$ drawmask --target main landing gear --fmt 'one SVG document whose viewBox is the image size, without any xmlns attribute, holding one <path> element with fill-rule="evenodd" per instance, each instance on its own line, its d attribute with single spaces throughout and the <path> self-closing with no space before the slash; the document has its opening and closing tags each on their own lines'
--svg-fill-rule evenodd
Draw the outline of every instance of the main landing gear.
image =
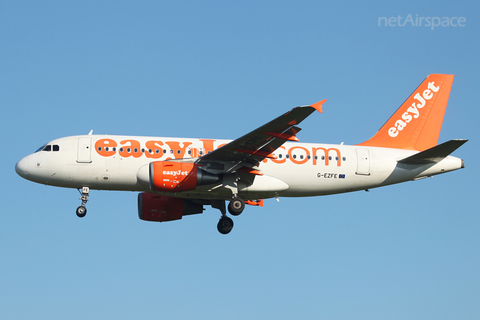
<svg viewBox="0 0 480 320">
<path fill-rule="evenodd" d="M 218 231 L 222 234 L 228 234 L 232 229 L 234 225 L 233 220 L 229 217 L 226 214 L 225 201 L 221 200 L 216 201 L 212 202 L 212 207 L 220 210 L 222 214 L 220 220 L 217 225 Z M 231 200 L 228 206 L 228 210 L 231 215 L 236 216 L 240 215 L 243 211 L 245 207 L 245 203 L 242 199 L 235 195 Z"/>
<path fill-rule="evenodd" d="M 228 234 L 232 229 L 234 224 L 232 219 L 226 216 L 222 216 L 220 219 L 220 220 L 217 225 L 217 230 L 222 234 Z"/>
<path fill-rule="evenodd" d="M 82 205 L 77 208 L 76 211 L 76 215 L 81 218 L 83 218 L 86 214 L 87 213 L 86 204 L 88 200 L 89 193 L 89 189 L 88 187 L 84 187 L 80 190 L 81 189 L 78 189 L 82 196 L 78 199 L 82 200 Z"/>
<path fill-rule="evenodd" d="M 240 198 L 236 196 L 234 196 L 231 200 L 228 206 L 228 212 L 234 216 L 237 216 L 241 214 L 243 211 L 245 207 L 245 202 Z"/>
</svg>

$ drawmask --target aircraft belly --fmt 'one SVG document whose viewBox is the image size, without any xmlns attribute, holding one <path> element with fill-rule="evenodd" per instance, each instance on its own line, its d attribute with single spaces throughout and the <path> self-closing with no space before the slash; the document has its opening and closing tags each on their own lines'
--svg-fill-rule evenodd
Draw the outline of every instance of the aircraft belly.
<svg viewBox="0 0 480 320">
<path fill-rule="evenodd" d="M 298 165 L 291 163 L 276 164 L 262 167 L 262 172 L 275 177 L 283 181 L 289 185 L 289 189 L 278 194 L 284 197 L 291 197 L 314 196 L 334 194 L 368 189 L 378 187 L 384 185 L 386 180 L 394 173 L 397 162 L 393 158 L 386 161 L 384 160 L 379 163 L 372 162 L 370 170 L 368 174 L 358 172 L 357 161 L 345 161 L 339 165 L 334 162 L 330 162 L 328 166 L 323 163 L 314 165 L 308 164 Z M 395 180 L 412 180 L 415 174 L 404 174 L 398 176 L 394 176 Z M 354 159 L 357 157 L 348 157 Z"/>
<path fill-rule="evenodd" d="M 265 173 L 275 177 L 289 185 L 289 189 L 280 193 L 281 196 L 289 197 L 312 196 L 343 192 L 347 192 L 353 177 L 352 172 L 347 165 L 341 166 L 343 167 L 306 164 L 300 165 L 286 163 L 262 168 Z"/>
</svg>

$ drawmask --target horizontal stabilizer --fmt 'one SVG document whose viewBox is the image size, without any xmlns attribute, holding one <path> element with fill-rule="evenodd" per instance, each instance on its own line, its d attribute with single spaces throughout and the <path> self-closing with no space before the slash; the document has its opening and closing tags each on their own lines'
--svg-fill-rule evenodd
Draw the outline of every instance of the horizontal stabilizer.
<svg viewBox="0 0 480 320">
<path fill-rule="evenodd" d="M 469 140 L 459 140 L 451 140 L 436 146 L 403 159 L 398 161 L 399 163 L 408 164 L 414 164 L 416 165 L 421 164 L 434 163 L 439 162 L 445 158 Z"/>
</svg>

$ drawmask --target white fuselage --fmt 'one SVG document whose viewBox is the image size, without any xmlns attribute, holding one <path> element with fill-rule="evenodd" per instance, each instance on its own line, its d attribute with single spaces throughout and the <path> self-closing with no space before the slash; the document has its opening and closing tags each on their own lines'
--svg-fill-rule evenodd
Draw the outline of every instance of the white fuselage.
<svg viewBox="0 0 480 320">
<path fill-rule="evenodd" d="M 407 165 L 396 162 L 401 159 L 417 153 L 417 151 L 374 147 L 288 142 L 274 152 L 276 159 L 265 159 L 256 166 L 263 175 L 256 175 L 252 185 L 238 184 L 239 195 L 245 199 L 261 199 L 275 197 L 295 197 L 324 195 L 361 190 L 417 179 L 462 168 L 463 164 L 461 159 L 449 156 L 437 163 L 418 165 Z M 32 181 L 48 185 L 72 188 L 90 187 L 89 189 L 152 192 L 148 180 L 148 168 L 150 162 L 174 159 L 186 161 L 197 158 L 231 141 L 225 140 L 124 136 L 94 135 L 84 135 L 61 138 L 49 142 L 43 150 L 27 156 L 17 163 L 16 170 L 22 177 Z M 224 182 L 215 185 L 199 186 L 195 190 L 176 193 L 174 196 L 188 198 L 230 199 L 231 193 Z M 215 166 L 204 170 L 215 173 Z"/>
</svg>

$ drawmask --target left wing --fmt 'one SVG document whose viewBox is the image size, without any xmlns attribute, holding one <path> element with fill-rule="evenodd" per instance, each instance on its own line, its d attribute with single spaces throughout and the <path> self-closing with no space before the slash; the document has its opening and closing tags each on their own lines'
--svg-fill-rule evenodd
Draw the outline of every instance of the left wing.
<svg viewBox="0 0 480 320">
<path fill-rule="evenodd" d="M 266 124 L 239 138 L 199 158 L 198 164 L 217 162 L 228 162 L 238 164 L 229 167 L 226 171 L 231 172 L 242 163 L 251 164 L 250 167 L 256 165 L 265 158 L 275 158 L 272 153 L 287 141 L 300 141 L 296 138 L 296 134 L 302 129 L 296 126 L 312 113 L 316 110 L 322 113 L 322 105 L 327 100 L 323 100 L 310 106 L 305 106 L 297 107 Z"/>
</svg>

